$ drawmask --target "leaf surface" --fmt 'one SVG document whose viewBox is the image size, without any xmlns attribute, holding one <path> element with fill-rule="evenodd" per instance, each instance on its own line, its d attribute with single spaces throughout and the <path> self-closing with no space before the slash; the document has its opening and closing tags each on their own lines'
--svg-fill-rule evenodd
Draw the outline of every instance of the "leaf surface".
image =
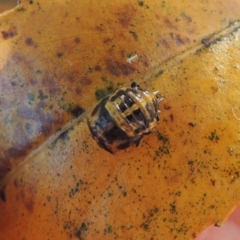
<svg viewBox="0 0 240 240">
<path fill-rule="evenodd" d="M 1 194 L 0 233 L 1 239 L 144 239 L 192 239 L 205 226 L 223 220 L 229 212 L 239 201 L 239 110 L 239 84 L 240 68 L 238 63 L 239 47 L 239 1 L 216 1 L 206 2 L 198 1 L 193 6 L 186 1 L 177 4 L 172 1 L 125 1 L 108 3 L 93 1 L 42 1 L 24 1 L 15 9 L 1 16 L 0 99 L 1 113 L 0 154 Z M 98 100 L 120 85 L 129 85 L 133 79 L 151 90 L 159 90 L 163 96 L 161 120 L 154 133 L 145 137 L 138 149 L 133 147 L 112 156 L 98 147 L 91 136 L 86 121 L 90 111 L 86 111 L 86 115 L 80 115 L 96 104 Z M 128 59 L 135 55 L 139 56 L 136 62 L 128 63 Z M 68 123 L 75 116 L 78 120 Z"/>
</svg>

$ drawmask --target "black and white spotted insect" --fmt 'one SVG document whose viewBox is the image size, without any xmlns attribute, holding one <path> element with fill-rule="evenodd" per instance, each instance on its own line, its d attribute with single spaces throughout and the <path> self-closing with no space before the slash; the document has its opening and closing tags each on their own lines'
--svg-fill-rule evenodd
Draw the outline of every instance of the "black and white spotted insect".
<svg viewBox="0 0 240 240">
<path fill-rule="evenodd" d="M 143 136 L 147 134 L 151 133 L 156 124 L 159 120 L 160 111 L 159 107 L 159 103 L 162 99 L 158 91 L 154 92 L 149 91 L 140 87 L 137 83 L 133 82 L 129 88 L 125 87 L 116 89 L 112 94 L 102 100 L 94 109 L 88 122 L 89 128 L 93 137 L 100 146 L 111 153 L 114 153 L 119 150 L 124 149 L 135 143 L 138 146 Z"/>
</svg>

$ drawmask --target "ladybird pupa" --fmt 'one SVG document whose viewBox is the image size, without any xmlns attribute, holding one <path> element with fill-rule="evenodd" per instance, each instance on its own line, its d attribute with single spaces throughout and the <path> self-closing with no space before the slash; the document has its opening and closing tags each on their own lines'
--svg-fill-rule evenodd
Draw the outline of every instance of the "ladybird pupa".
<svg viewBox="0 0 240 240">
<path fill-rule="evenodd" d="M 154 92 L 141 88 L 137 83 L 133 82 L 130 87 L 122 87 L 117 89 L 111 94 L 100 102 L 94 109 L 88 122 L 89 128 L 93 137 L 97 142 L 99 146 L 111 153 L 114 153 L 119 150 L 124 149 L 133 144 L 138 145 L 144 135 L 151 133 L 159 120 L 160 111 L 159 107 L 159 103 L 162 99 L 158 91 Z"/>
</svg>

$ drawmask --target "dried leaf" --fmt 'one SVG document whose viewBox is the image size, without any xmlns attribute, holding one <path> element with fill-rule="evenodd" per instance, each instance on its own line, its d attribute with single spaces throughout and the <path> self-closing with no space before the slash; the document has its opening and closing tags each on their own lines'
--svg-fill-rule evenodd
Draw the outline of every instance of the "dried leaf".
<svg viewBox="0 0 240 240">
<path fill-rule="evenodd" d="M 1 239 L 155 239 L 192 239 L 205 226 L 223 220 L 229 212 L 239 201 L 239 121 L 240 117 L 239 94 L 239 84 L 240 68 L 238 64 L 239 48 L 239 22 L 233 21 L 239 18 L 239 1 L 217 1 L 206 2 L 198 1 L 192 6 L 188 2 L 144 1 L 99 2 L 95 1 L 43 1 L 22 1 L 15 10 L 1 16 L 0 101 L 1 122 L 0 145 L 1 207 L 0 219 Z M 139 147 L 132 147 L 115 155 L 111 155 L 98 147 L 91 136 L 86 121 L 90 111 L 83 115 L 84 109 L 90 109 L 98 100 L 120 85 L 129 85 L 133 79 L 150 89 L 160 90 L 165 99 L 161 104 L 162 113 L 160 123 L 153 134 L 146 136 Z M 126 60 L 136 55 L 139 60 L 130 64 Z M 79 117 L 69 123 L 73 117 Z"/>
</svg>

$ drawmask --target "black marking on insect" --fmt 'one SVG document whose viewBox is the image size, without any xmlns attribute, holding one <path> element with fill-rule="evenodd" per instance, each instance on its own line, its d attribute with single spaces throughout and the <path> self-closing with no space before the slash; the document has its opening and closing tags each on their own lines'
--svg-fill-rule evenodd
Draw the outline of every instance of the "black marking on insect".
<svg viewBox="0 0 240 240">
<path fill-rule="evenodd" d="M 93 137 L 101 147 L 111 153 L 115 153 L 117 150 L 124 149 L 135 143 L 138 146 L 143 136 L 147 134 L 151 133 L 156 124 L 159 120 L 160 109 L 159 108 L 159 103 L 162 99 L 162 98 L 158 91 L 152 92 L 141 88 L 137 83 L 133 82 L 129 88 L 124 87 L 116 89 L 112 94 L 102 100 L 94 109 L 88 122 L 89 128 Z"/>
</svg>

